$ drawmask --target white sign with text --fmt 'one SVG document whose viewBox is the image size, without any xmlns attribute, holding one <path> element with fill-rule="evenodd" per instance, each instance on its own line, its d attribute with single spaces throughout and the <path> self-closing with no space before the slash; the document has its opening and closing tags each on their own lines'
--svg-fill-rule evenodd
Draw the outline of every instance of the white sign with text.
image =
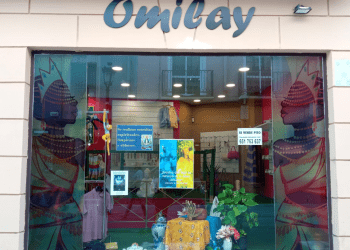
<svg viewBox="0 0 350 250">
<path fill-rule="evenodd" d="M 262 128 L 238 128 L 238 145 L 262 145 Z"/>
</svg>

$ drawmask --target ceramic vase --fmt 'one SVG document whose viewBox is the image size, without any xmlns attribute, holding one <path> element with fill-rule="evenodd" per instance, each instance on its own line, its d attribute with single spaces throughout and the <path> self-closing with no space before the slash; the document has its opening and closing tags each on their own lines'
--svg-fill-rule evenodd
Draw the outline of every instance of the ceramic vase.
<svg viewBox="0 0 350 250">
<path fill-rule="evenodd" d="M 165 248 L 163 241 L 165 235 L 166 227 L 166 221 L 165 217 L 161 216 L 160 216 L 155 224 L 153 224 L 152 229 L 152 233 L 154 241 L 154 249 L 159 250 L 164 250 Z"/>
<path fill-rule="evenodd" d="M 232 239 L 229 237 L 228 237 L 224 239 L 223 244 L 223 250 L 232 250 Z"/>
</svg>

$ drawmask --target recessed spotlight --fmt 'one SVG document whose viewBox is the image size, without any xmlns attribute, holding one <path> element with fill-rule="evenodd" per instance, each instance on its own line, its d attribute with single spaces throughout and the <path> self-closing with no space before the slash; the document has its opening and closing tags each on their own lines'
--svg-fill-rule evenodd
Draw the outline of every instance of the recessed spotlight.
<svg viewBox="0 0 350 250">
<path fill-rule="evenodd" d="M 137 96 L 130 94 L 132 95 L 128 95 L 128 98 L 135 98 Z"/>
<path fill-rule="evenodd" d="M 193 101 L 195 102 L 201 102 L 201 100 L 197 99 L 195 100 Z"/>
<path fill-rule="evenodd" d="M 180 98 L 180 95 L 174 95 L 173 98 Z"/>
<path fill-rule="evenodd" d="M 250 70 L 250 68 L 246 67 L 243 67 L 239 68 L 239 71 L 242 72 L 246 72 Z"/>
<path fill-rule="evenodd" d="M 124 69 L 122 67 L 118 66 L 114 66 L 111 68 L 115 71 L 121 71 Z"/>
<path fill-rule="evenodd" d="M 177 87 L 182 87 L 182 84 L 180 83 L 176 83 L 172 86 L 179 88 Z"/>
<path fill-rule="evenodd" d="M 225 98 L 225 95 L 219 95 L 218 98 Z"/>
<path fill-rule="evenodd" d="M 235 87 L 235 84 L 233 83 L 230 83 L 226 84 L 226 87 L 231 87 L 229 88 Z"/>
<path fill-rule="evenodd" d="M 121 86 L 124 87 L 129 87 L 131 85 L 128 83 L 121 83 Z"/>
</svg>

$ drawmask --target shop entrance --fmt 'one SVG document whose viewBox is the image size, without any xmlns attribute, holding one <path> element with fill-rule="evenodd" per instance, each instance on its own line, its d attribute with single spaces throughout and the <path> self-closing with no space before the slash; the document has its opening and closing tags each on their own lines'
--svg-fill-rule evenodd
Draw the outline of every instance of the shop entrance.
<svg viewBox="0 0 350 250">
<path fill-rule="evenodd" d="M 234 247 L 244 249 L 328 249 L 328 238 L 324 126 L 323 73 L 322 68 L 323 58 L 315 56 L 265 56 L 139 55 L 37 55 L 33 58 L 35 66 L 32 161 L 31 168 L 30 249 L 94 249 L 102 244 L 117 242 L 119 249 L 139 250 L 144 249 L 230 249 Z"/>
</svg>

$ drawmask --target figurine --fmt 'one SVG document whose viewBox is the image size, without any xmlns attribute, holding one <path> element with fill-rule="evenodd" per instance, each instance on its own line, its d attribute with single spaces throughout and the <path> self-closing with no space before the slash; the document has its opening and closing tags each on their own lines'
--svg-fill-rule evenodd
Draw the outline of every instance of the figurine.
<svg viewBox="0 0 350 250">
<path fill-rule="evenodd" d="M 159 250 L 165 250 L 165 246 L 163 242 L 163 239 L 165 235 L 166 227 L 166 223 L 167 223 L 166 219 L 162 214 L 160 211 L 158 219 L 157 218 L 156 223 L 153 224 L 152 229 L 152 233 L 154 240 L 154 249 Z"/>
<path fill-rule="evenodd" d="M 141 182 L 140 189 L 137 193 L 137 196 L 140 197 L 153 197 L 155 193 L 154 189 L 154 185 L 153 180 L 154 179 L 150 178 L 150 172 L 151 172 L 147 167 L 144 172 L 144 177 Z"/>
</svg>

